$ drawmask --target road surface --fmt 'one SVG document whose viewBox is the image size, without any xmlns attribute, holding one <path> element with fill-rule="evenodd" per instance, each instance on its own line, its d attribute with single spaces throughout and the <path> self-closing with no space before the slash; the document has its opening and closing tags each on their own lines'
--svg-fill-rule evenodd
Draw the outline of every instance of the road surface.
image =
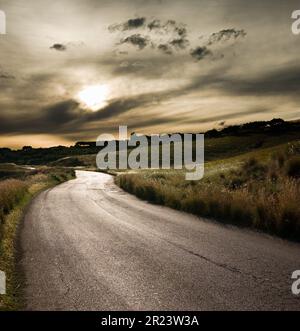
<svg viewBox="0 0 300 331">
<path fill-rule="evenodd" d="M 293 295 L 291 291 L 292 280 L 291 275 L 294 270 L 300 269 L 300 245 L 273 238 L 269 236 L 229 226 L 225 226 L 164 207 L 152 205 L 142 201 L 122 191 L 114 185 L 112 176 L 99 173 L 77 171 L 77 178 L 40 194 L 32 203 L 25 217 L 21 238 L 23 257 L 21 262 L 26 276 L 26 298 L 28 310 L 264 310 L 300 310 L 300 296 Z"/>
</svg>

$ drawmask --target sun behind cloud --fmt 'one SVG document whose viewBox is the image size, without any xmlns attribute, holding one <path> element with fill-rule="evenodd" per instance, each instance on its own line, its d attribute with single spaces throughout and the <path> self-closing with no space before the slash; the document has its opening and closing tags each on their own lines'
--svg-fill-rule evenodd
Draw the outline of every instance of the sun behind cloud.
<svg viewBox="0 0 300 331">
<path fill-rule="evenodd" d="M 98 84 L 100 85 L 93 85 L 85 87 L 85 88 L 78 93 L 78 98 L 82 105 L 84 107 L 93 111 L 97 111 L 107 105 L 107 99 L 109 90 L 107 85 L 103 84 Z"/>
</svg>

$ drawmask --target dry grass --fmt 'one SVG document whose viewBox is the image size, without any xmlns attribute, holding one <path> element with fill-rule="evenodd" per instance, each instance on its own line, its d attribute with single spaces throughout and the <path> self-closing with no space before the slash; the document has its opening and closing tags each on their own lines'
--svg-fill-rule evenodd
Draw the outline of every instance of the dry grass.
<svg viewBox="0 0 300 331">
<path fill-rule="evenodd" d="M 226 173 L 219 172 L 198 182 L 189 182 L 185 180 L 183 172 L 142 172 L 138 174 L 129 174 L 121 175 L 116 178 L 117 184 L 125 190 L 145 200 L 202 216 L 216 219 L 220 221 L 237 225 L 250 227 L 290 239 L 300 241 L 300 181 L 299 177 L 300 165 L 298 153 L 300 153 L 300 144 L 289 145 L 287 149 L 275 153 L 268 161 L 263 163 L 254 158 L 249 159 L 236 169 L 230 170 Z"/>
<path fill-rule="evenodd" d="M 0 224 L 4 222 L 5 218 L 5 214 L 6 216 L 22 199 L 28 190 L 28 185 L 26 182 L 19 180 L 13 179 L 9 179 L 1 182 L 0 183 Z"/>
</svg>

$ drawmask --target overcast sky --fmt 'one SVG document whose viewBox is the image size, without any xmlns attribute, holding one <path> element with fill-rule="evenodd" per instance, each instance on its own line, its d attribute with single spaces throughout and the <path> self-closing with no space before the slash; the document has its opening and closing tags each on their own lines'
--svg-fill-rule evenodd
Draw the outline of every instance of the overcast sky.
<svg viewBox="0 0 300 331">
<path fill-rule="evenodd" d="M 197 132 L 233 124 L 256 120 L 266 120 L 279 117 L 289 120 L 300 118 L 299 104 L 300 94 L 300 37 L 291 33 L 291 14 L 296 9 L 300 9 L 300 2 L 291 0 L 184 0 L 8 0 L 0 1 L 0 9 L 6 12 L 7 20 L 7 35 L 0 35 L 1 60 L 0 65 L 0 146 L 16 147 L 25 145 L 46 146 L 62 144 L 68 145 L 80 140 L 95 140 L 101 133 L 116 133 L 120 125 L 128 125 L 130 131 L 149 134 L 167 132 Z"/>
</svg>

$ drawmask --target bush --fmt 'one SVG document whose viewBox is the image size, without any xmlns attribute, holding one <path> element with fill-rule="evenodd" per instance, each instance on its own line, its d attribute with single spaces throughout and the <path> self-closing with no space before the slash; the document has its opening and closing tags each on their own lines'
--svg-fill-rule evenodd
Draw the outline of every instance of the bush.
<svg viewBox="0 0 300 331">
<path fill-rule="evenodd" d="M 4 217 L 13 209 L 16 204 L 18 204 L 27 192 L 28 188 L 27 184 L 24 181 L 12 179 L 8 179 L 10 180 L 5 180 L 1 182 L 0 183 L 0 223 L 4 223 Z"/>
<path fill-rule="evenodd" d="M 289 160 L 287 161 L 286 166 L 286 174 L 290 177 L 296 178 L 300 178 L 300 156 L 294 156 Z"/>
<path fill-rule="evenodd" d="M 265 176 L 267 171 L 268 170 L 266 166 L 261 164 L 254 158 L 250 158 L 250 159 L 246 161 L 242 167 L 241 175 L 247 179 L 264 179 Z"/>
<path fill-rule="evenodd" d="M 83 161 L 76 157 L 68 157 L 61 159 L 51 163 L 56 166 L 70 167 L 74 167 L 85 166 L 85 163 Z"/>
</svg>

